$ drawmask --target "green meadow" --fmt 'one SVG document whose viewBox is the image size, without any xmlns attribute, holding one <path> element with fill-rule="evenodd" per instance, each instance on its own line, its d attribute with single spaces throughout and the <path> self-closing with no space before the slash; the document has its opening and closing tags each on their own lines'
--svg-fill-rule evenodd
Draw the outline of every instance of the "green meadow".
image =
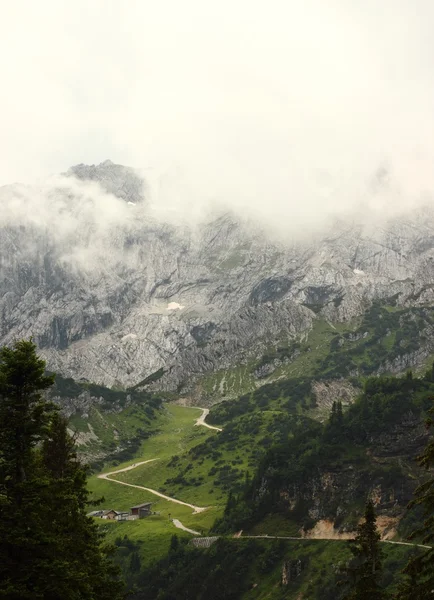
<svg viewBox="0 0 434 600">
<path fill-rule="evenodd" d="M 205 511 L 195 514 L 191 508 L 159 497 L 151 492 L 127 486 L 92 475 L 89 479 L 88 486 L 96 503 L 90 508 L 97 508 L 96 500 L 104 498 L 100 507 L 126 511 L 138 503 L 153 502 L 152 509 L 156 514 L 141 520 L 122 522 L 111 522 L 97 519 L 98 523 L 111 543 L 117 538 L 126 536 L 133 541 L 144 540 L 141 556 L 144 563 L 163 555 L 167 550 L 170 539 L 174 533 L 183 537 L 193 537 L 189 534 L 175 527 L 171 519 L 178 519 L 185 526 L 202 534 L 206 534 L 216 518 L 221 515 L 227 495 L 219 495 L 218 502 L 210 491 L 210 485 L 208 481 L 202 484 L 185 486 L 175 495 L 165 488 L 165 482 L 168 478 L 176 476 L 179 466 L 191 448 L 206 441 L 209 437 L 218 435 L 217 431 L 195 425 L 196 420 L 201 414 L 201 409 L 184 407 L 166 403 L 158 420 L 158 429 L 155 434 L 143 442 L 135 458 L 120 464 L 107 465 L 102 472 L 106 473 L 121 469 L 144 460 L 158 459 L 127 472 L 114 475 L 114 479 L 154 489 L 167 495 L 200 507 L 207 507 Z M 197 481 L 202 476 L 197 472 Z"/>
</svg>

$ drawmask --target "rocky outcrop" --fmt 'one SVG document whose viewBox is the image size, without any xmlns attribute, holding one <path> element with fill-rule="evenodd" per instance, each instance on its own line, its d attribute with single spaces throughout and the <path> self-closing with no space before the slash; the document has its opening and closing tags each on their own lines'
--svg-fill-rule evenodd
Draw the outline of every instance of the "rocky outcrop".
<svg viewBox="0 0 434 600">
<path fill-rule="evenodd" d="M 313 383 L 312 388 L 312 392 L 315 398 L 316 403 L 319 408 L 326 408 L 330 412 L 334 401 L 341 401 L 344 406 L 350 404 L 358 394 L 359 392 L 351 383 L 345 380 L 333 380 L 329 381 L 318 381 Z"/>
<path fill-rule="evenodd" d="M 104 413 L 115 413 L 120 412 L 131 405 L 131 398 L 129 394 L 126 396 L 126 400 L 110 402 L 109 406 L 107 400 L 100 396 L 94 395 L 87 391 L 83 391 L 82 393 L 74 397 L 72 396 L 64 396 L 56 395 L 55 392 L 51 394 L 49 399 L 60 407 L 62 413 L 68 418 L 75 414 L 79 414 L 84 418 L 86 418 L 91 408 L 95 407 L 99 407 L 103 409 Z"/>
<path fill-rule="evenodd" d="M 426 473 L 416 465 L 415 457 L 421 454 L 429 439 L 429 434 L 421 418 L 409 411 L 400 420 L 383 431 L 372 436 L 362 453 L 352 459 L 350 455 L 334 464 L 323 465 L 311 470 L 302 482 L 289 482 L 278 491 L 278 503 L 281 511 L 303 511 L 305 524 L 303 535 L 320 539 L 344 539 L 352 536 L 361 518 L 360 501 L 370 497 L 377 509 L 383 540 L 392 537 L 398 523 L 406 511 L 407 506 L 414 496 L 414 489 L 423 482 Z M 265 494 L 269 488 L 268 473 L 262 477 L 260 493 Z"/>
<path fill-rule="evenodd" d="M 64 175 L 67 177 L 74 177 L 81 180 L 97 182 L 107 192 L 130 203 L 137 203 L 145 201 L 146 193 L 146 186 L 145 182 L 134 169 L 121 165 L 116 165 L 111 160 L 107 160 L 98 165 L 89 165 L 81 164 L 71 167 Z"/>
<path fill-rule="evenodd" d="M 421 305 L 434 299 L 433 211 L 429 209 L 373 227 L 353 222 L 336 222 L 331 230 L 311 240 L 285 243 L 275 240 L 260 228 L 230 214 L 218 215 L 194 227 L 163 223 L 147 212 L 146 185 L 136 171 L 107 161 L 97 166 L 77 165 L 46 191 L 14 186 L 0 189 L 3 212 L 0 240 L 0 343 L 6 344 L 19 337 L 33 336 L 51 369 L 75 378 L 83 378 L 107 385 L 133 386 L 164 366 L 165 372 L 152 386 L 166 390 L 191 390 L 195 379 L 214 370 L 223 369 L 252 355 L 259 356 L 277 340 L 289 342 L 308 331 L 319 316 L 334 322 L 348 321 L 363 313 L 374 299 L 394 297 L 399 306 Z M 33 195 L 42 204 L 39 212 L 31 210 Z"/>
</svg>

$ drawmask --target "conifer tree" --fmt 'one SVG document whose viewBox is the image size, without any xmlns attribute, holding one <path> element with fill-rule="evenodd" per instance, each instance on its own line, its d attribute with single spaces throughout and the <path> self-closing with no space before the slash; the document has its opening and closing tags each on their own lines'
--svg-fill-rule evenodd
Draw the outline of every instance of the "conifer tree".
<svg viewBox="0 0 434 600">
<path fill-rule="evenodd" d="M 336 410 L 336 421 L 340 428 L 342 426 L 343 422 L 343 409 L 341 400 L 339 400 L 337 401 Z"/>
<path fill-rule="evenodd" d="M 388 597 L 379 584 L 379 580 L 382 574 L 382 551 L 380 545 L 380 536 L 376 524 L 376 517 L 374 507 L 372 501 L 368 501 L 365 511 L 365 521 L 357 527 L 357 535 L 351 547 L 353 558 L 347 570 L 347 576 L 350 583 L 350 591 L 344 600 L 384 600 Z"/>
<path fill-rule="evenodd" d="M 141 566 L 141 562 L 139 553 L 135 550 L 131 555 L 129 567 L 130 572 L 134 574 L 140 572 Z"/>
<path fill-rule="evenodd" d="M 434 548 L 432 547 L 420 552 L 410 560 L 404 571 L 407 577 L 406 581 L 402 585 L 398 596 L 399 600 L 419 600 L 434 597 Z M 421 506 L 424 510 L 424 521 L 422 526 L 414 532 L 411 537 L 421 539 L 421 545 L 434 546 L 434 477 L 431 476 L 415 490 L 415 498 L 408 507 Z M 428 470 L 432 469 L 434 465 L 434 438 L 431 438 L 422 454 L 418 459 L 419 465 Z M 428 428 L 432 427 L 434 422 L 431 416 L 426 423 Z M 431 409 L 430 414 L 434 414 L 434 409 Z"/>
<path fill-rule="evenodd" d="M 332 407 L 330 415 L 325 431 L 325 438 L 328 442 L 333 443 L 340 443 L 342 436 L 344 419 L 343 414 L 342 402 L 339 400 L 337 401 L 333 401 Z"/>
<path fill-rule="evenodd" d="M 67 420 L 57 412 L 53 417 L 42 447 L 41 458 L 43 467 L 48 477 L 45 502 L 47 523 L 52 539 L 49 552 L 52 590 L 47 582 L 45 586 L 45 598 L 94 598 L 98 600 L 108 600 L 121 598 L 122 586 L 118 579 L 119 570 L 109 560 L 112 548 L 103 544 L 96 523 L 86 515 L 89 493 L 86 486 L 86 470 L 78 461 L 74 448 L 74 441 L 67 431 Z"/>
<path fill-rule="evenodd" d="M 30 341 L 19 341 L 11 348 L 3 347 L 0 351 L 0 549 L 0 596 L 8 598 L 41 598 L 35 586 L 36 575 L 33 568 L 34 562 L 39 559 L 48 542 L 41 506 L 41 494 L 45 484 L 40 471 L 35 451 L 36 445 L 42 440 L 55 407 L 43 399 L 42 392 L 53 384 L 54 378 L 45 376 L 45 363 L 36 356 L 34 344 Z"/>
<path fill-rule="evenodd" d="M 177 535 L 175 534 L 174 534 L 171 536 L 169 552 L 176 552 L 179 546 L 179 539 Z"/>
<path fill-rule="evenodd" d="M 35 345 L 30 341 L 19 341 L 11 348 L 0 348 L 0 596 L 9 600 L 41 599 L 46 600 L 119 600 L 122 596 L 116 571 L 108 559 L 96 526 L 85 514 L 88 493 L 86 487 L 86 472 L 75 456 L 73 440 L 68 436 L 66 421 L 59 415 L 56 407 L 44 399 L 43 392 L 54 383 L 54 376 L 45 375 L 45 363 L 37 357 Z"/>
</svg>

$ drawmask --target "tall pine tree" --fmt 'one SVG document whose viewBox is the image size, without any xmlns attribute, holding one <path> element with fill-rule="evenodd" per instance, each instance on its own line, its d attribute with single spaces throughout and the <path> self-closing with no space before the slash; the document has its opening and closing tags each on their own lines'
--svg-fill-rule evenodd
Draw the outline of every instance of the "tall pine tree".
<svg viewBox="0 0 434 600">
<path fill-rule="evenodd" d="M 51 591 L 46 584 L 44 598 L 94 598 L 98 600 L 108 600 L 121 597 L 122 586 L 118 580 L 119 570 L 111 563 L 110 556 L 113 549 L 104 544 L 95 522 L 86 515 L 89 493 L 86 486 L 87 471 L 78 461 L 74 448 L 74 441 L 68 433 L 66 419 L 56 412 L 42 446 L 41 457 L 42 466 L 48 477 L 48 485 L 46 489 L 47 525 L 51 534 L 50 556 L 53 585 Z"/>
<path fill-rule="evenodd" d="M 11 348 L 1 348 L 0 353 L 0 597 L 9 599 L 78 600 L 119 600 L 122 596 L 122 587 L 118 580 L 117 572 L 108 558 L 95 524 L 85 514 L 88 496 L 86 485 L 86 472 L 75 456 L 73 441 L 68 434 L 65 420 L 60 416 L 56 407 L 44 399 L 43 392 L 53 384 L 54 376 L 45 376 L 45 363 L 37 357 L 35 345 L 30 341 L 19 341 Z"/>
<path fill-rule="evenodd" d="M 411 537 L 421 539 L 421 544 L 433 547 L 420 552 L 410 560 L 404 571 L 407 577 L 402 585 L 398 596 L 399 600 L 423 600 L 434 597 L 434 485 L 434 477 L 430 476 L 415 492 L 415 498 L 408 507 L 421 506 L 424 511 L 424 521 L 422 526 L 413 533 Z M 434 438 L 431 438 L 422 454 L 418 459 L 419 465 L 430 471 L 434 466 Z M 432 427 L 434 422 L 430 416 L 426 423 L 428 428 Z M 434 408 L 429 413 L 434 414 Z"/>
<path fill-rule="evenodd" d="M 36 356 L 34 344 L 27 341 L 19 341 L 12 349 L 5 347 L 0 350 L 0 555 L 0 594 L 7 598 L 37 598 L 41 597 L 35 586 L 37 577 L 34 571 L 34 562 L 43 557 L 44 549 L 48 544 L 41 499 L 44 487 L 35 451 L 37 445 L 43 438 L 54 410 L 54 406 L 46 402 L 41 393 L 53 384 L 54 378 L 45 376 L 45 363 Z"/>
<path fill-rule="evenodd" d="M 365 511 L 365 521 L 358 526 L 356 539 L 352 542 L 351 550 L 353 557 L 346 572 L 350 587 L 350 592 L 345 596 L 345 600 L 384 600 L 388 597 L 381 587 L 379 581 L 382 574 L 382 551 L 380 545 L 380 536 L 376 524 L 376 517 L 374 507 L 372 501 L 368 501 Z"/>
</svg>

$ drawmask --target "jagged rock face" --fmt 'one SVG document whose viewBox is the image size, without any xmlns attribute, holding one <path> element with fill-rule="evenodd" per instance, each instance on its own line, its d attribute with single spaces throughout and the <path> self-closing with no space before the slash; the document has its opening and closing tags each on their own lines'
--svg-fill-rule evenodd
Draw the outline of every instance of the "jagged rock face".
<svg viewBox="0 0 434 600">
<path fill-rule="evenodd" d="M 358 394 L 360 392 L 346 380 L 337 380 L 335 381 L 322 381 L 314 382 L 312 386 L 312 391 L 315 397 L 316 404 L 319 408 L 323 408 L 330 412 L 334 401 L 340 400 L 344 406 L 350 404 Z"/>
<path fill-rule="evenodd" d="M 31 196 L 41 191 L 13 185 L 0 189 L 0 199 L 7 210 L 0 217 L 0 343 L 5 344 L 17 338 L 33 336 L 52 369 L 75 378 L 84 378 L 110 386 L 116 383 L 131 387 L 163 366 L 167 373 L 154 385 L 169 390 L 190 386 L 199 375 L 229 366 L 253 353 L 258 354 L 277 339 L 292 339 L 308 331 L 318 314 L 332 321 L 347 321 L 362 313 L 373 299 L 395 296 L 400 305 L 422 304 L 433 300 L 434 260 L 434 213 L 430 209 L 374 227 L 342 221 L 322 236 L 303 242 L 282 243 L 252 224 L 225 213 L 193 227 L 163 223 L 146 213 L 146 186 L 136 171 L 107 161 L 97 166 L 77 165 L 45 193 L 44 212 L 32 208 Z"/>
<path fill-rule="evenodd" d="M 382 516 L 395 517 L 398 521 L 405 513 L 406 507 L 414 496 L 414 490 L 425 479 L 424 471 L 416 465 L 414 457 L 422 453 L 429 439 L 429 434 L 421 419 L 410 411 L 402 419 L 380 435 L 373 435 L 369 440 L 369 445 L 365 450 L 370 462 L 368 467 L 360 462 L 345 461 L 337 467 L 332 464 L 312 469 L 302 482 L 291 482 L 282 486 L 278 493 L 279 510 L 294 510 L 297 505 L 307 509 L 309 517 L 315 521 L 334 524 L 338 535 L 343 532 L 354 531 L 360 517 L 360 512 L 357 507 L 360 500 L 369 497 L 379 509 Z M 271 469 L 262 476 L 260 493 L 265 494 L 269 489 L 274 474 Z M 333 537 L 330 530 L 325 536 L 312 530 L 311 537 Z M 411 464 L 411 477 L 407 469 L 406 464 Z"/>
<path fill-rule="evenodd" d="M 99 183 L 104 190 L 126 201 L 134 204 L 145 200 L 145 188 L 143 179 L 131 168 L 114 164 L 111 160 L 106 160 L 98 166 L 81 164 L 71 167 L 64 175 L 68 177 L 75 177 L 82 180 L 89 181 L 93 181 Z"/>
<path fill-rule="evenodd" d="M 75 414 L 85 415 L 85 419 L 91 407 L 103 407 L 105 413 L 110 412 L 120 412 L 131 404 L 131 399 L 128 395 L 126 401 L 122 405 L 118 402 L 111 403 L 110 408 L 107 408 L 107 402 L 103 397 L 93 395 L 87 391 L 83 391 L 81 394 L 75 397 L 71 397 L 59 396 L 54 393 L 49 393 L 48 396 L 50 400 L 59 406 L 64 416 L 68 418 Z"/>
</svg>

